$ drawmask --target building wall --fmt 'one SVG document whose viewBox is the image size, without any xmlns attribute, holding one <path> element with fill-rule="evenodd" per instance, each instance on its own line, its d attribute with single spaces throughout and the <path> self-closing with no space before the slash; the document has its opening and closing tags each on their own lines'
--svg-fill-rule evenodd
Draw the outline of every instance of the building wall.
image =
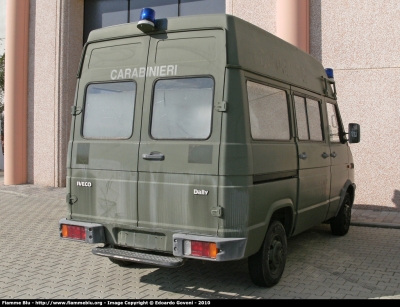
<svg viewBox="0 0 400 307">
<path fill-rule="evenodd" d="M 324 0 L 311 0 L 310 14 L 311 18 L 311 54 L 318 58 L 324 66 L 333 68 L 338 92 L 338 100 L 345 125 L 351 122 L 355 122 L 361 124 L 361 142 L 357 144 L 351 144 L 351 148 L 354 155 L 357 187 L 355 203 L 359 204 L 376 205 L 400 208 L 400 127 L 399 123 L 400 115 L 398 104 L 400 100 L 400 59 L 399 55 L 400 45 L 400 4 L 398 0 L 375 1 L 359 0 L 338 0 L 334 1 Z"/>
<path fill-rule="evenodd" d="M 4 0 L 2 1 L 0 1 L 0 55 L 2 55 L 4 53 L 5 49 L 5 43 L 6 25 L 6 1 Z"/>
<path fill-rule="evenodd" d="M 6 24 L 6 1 L 0 1 L 0 56 L 4 54 L 5 50 L 5 40 L 6 28 L 5 30 Z M 3 150 L 1 144 L 1 139 L 0 142 L 0 170 L 4 170 L 4 155 Z M 0 128 L 1 126 L 1 114 L 0 112 Z"/>
<path fill-rule="evenodd" d="M 71 121 L 70 108 L 73 104 L 76 81 L 76 75 L 82 49 L 83 25 L 83 0 L 71 0 L 67 1 L 59 0 L 30 0 L 29 63 L 28 108 L 28 182 L 36 184 L 51 186 L 65 186 L 66 168 L 66 155 Z"/>
<path fill-rule="evenodd" d="M 226 0 L 226 13 L 233 15 L 252 23 L 265 30 L 271 33 L 276 35 L 276 0 L 251 0 L 253 1 L 245 0 Z"/>
</svg>

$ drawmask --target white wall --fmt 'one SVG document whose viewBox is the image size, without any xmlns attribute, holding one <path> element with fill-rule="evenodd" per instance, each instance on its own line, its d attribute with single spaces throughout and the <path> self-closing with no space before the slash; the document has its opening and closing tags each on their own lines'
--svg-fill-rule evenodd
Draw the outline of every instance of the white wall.
<svg viewBox="0 0 400 307">
<path fill-rule="evenodd" d="M 361 143 L 350 145 L 354 156 L 355 170 L 355 181 L 357 185 L 355 204 L 387 206 L 400 208 L 400 160 L 399 156 L 400 146 L 400 127 L 399 123 L 400 113 L 398 103 L 400 99 L 400 59 L 399 55 L 400 45 L 400 0 L 375 1 L 357 0 L 338 0 L 334 1 L 326 0 L 311 0 L 311 28 L 312 54 L 321 60 L 325 67 L 332 67 L 334 70 L 339 103 L 343 119 L 346 126 L 350 122 L 355 122 L 361 124 Z"/>
<path fill-rule="evenodd" d="M 28 104 L 28 183 L 57 187 L 65 186 L 67 150 L 71 119 L 70 108 L 73 104 L 76 84 L 76 75 L 83 45 L 83 0 L 30 0 L 29 57 Z"/>
</svg>

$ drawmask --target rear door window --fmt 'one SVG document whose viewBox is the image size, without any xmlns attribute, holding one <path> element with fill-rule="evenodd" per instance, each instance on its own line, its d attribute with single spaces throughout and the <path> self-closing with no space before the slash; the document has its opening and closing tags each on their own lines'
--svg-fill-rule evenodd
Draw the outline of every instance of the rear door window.
<svg viewBox="0 0 400 307">
<path fill-rule="evenodd" d="M 85 139 L 128 139 L 132 136 L 136 90 L 136 84 L 133 82 L 111 82 L 109 83 L 102 83 L 90 84 L 86 90 L 86 97 L 83 128 L 82 134 Z"/>
<path fill-rule="evenodd" d="M 206 139 L 210 136 L 211 130 L 214 84 L 214 80 L 209 77 L 202 77 L 200 78 L 190 78 L 168 79 L 159 80 L 155 83 L 153 97 L 151 131 L 151 136 L 155 139 Z"/>
</svg>

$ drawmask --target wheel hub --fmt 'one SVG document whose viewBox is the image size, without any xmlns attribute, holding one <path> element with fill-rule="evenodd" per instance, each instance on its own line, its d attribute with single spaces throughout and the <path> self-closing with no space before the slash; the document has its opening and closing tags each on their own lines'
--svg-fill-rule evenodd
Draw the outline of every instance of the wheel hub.
<svg viewBox="0 0 400 307">
<path fill-rule="evenodd" d="M 348 225 L 350 224 L 351 218 L 351 210 L 350 205 L 349 207 L 346 203 L 345 208 L 345 224 Z"/>
<path fill-rule="evenodd" d="M 274 240 L 271 245 L 270 247 L 270 251 L 269 256 L 270 262 L 276 269 L 282 263 L 283 253 L 282 243 L 278 240 Z"/>
</svg>

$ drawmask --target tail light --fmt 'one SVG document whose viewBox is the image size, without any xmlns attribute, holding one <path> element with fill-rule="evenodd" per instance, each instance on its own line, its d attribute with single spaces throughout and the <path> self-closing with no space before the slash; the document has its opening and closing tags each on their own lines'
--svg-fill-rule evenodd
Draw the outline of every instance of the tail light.
<svg viewBox="0 0 400 307">
<path fill-rule="evenodd" d="M 86 239 L 86 232 L 85 227 L 81 226 L 67 225 L 63 224 L 61 230 L 61 234 L 62 238 L 67 238 L 72 239 L 85 241 Z"/>
<path fill-rule="evenodd" d="M 215 259 L 217 255 L 218 251 L 217 246 L 216 248 L 216 243 L 212 242 L 208 242 L 189 240 L 184 240 L 184 255 L 190 256 L 201 257 L 210 258 Z"/>
</svg>

